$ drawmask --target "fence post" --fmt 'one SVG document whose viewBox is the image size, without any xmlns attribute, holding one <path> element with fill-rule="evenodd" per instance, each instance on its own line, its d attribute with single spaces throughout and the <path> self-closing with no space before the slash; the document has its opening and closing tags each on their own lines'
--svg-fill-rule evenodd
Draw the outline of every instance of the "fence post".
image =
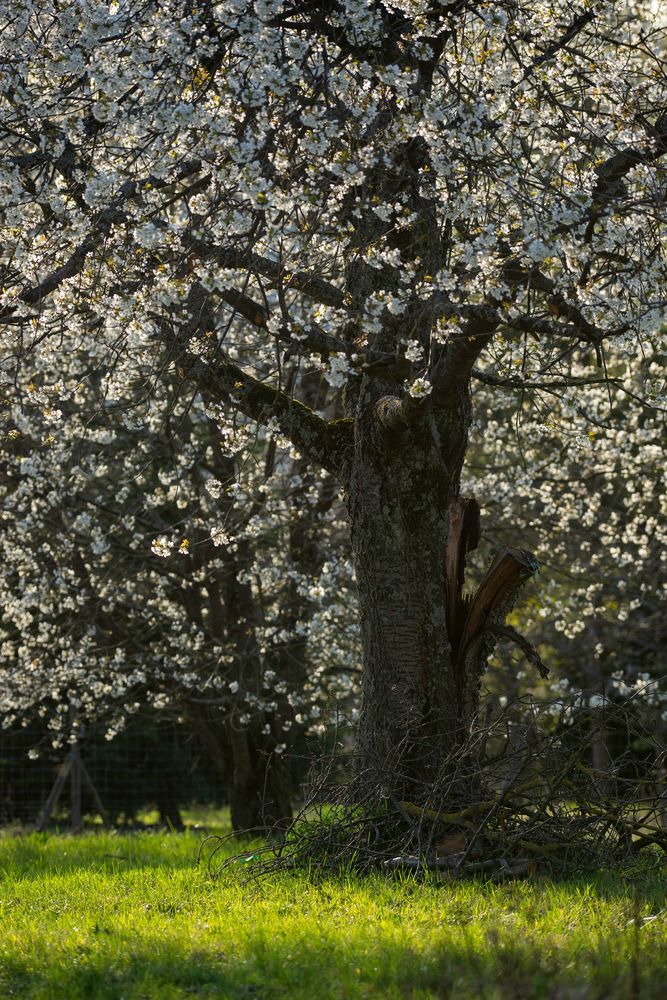
<svg viewBox="0 0 667 1000">
<path fill-rule="evenodd" d="M 72 766 L 72 753 L 71 751 L 60 765 L 56 779 L 38 820 L 37 825 L 37 832 L 43 832 L 46 830 L 50 817 L 57 803 Z"/>
<path fill-rule="evenodd" d="M 73 746 L 71 752 L 70 782 L 71 810 L 71 833 L 77 833 L 81 832 L 83 826 L 82 811 L 82 774 L 80 748 L 77 741 Z"/>
</svg>

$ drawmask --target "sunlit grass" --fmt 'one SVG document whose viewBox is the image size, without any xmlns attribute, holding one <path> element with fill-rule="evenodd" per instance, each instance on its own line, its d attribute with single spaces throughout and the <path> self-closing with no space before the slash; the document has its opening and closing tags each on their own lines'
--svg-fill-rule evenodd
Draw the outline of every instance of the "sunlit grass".
<svg viewBox="0 0 667 1000">
<path fill-rule="evenodd" d="M 0 836 L 0 996 L 59 1000 L 210 997 L 322 1000 L 332 998 L 538 997 L 589 998 L 663 998 L 667 971 L 667 879 L 657 867 L 647 877 L 614 875 L 492 884 L 461 882 L 426 884 L 380 876 L 313 881 L 286 875 L 258 883 L 244 883 L 242 864 L 216 882 L 194 861 L 205 832 L 191 829 L 183 835 L 161 833 Z M 200 827 L 221 829 L 221 816 L 199 814 Z"/>
</svg>

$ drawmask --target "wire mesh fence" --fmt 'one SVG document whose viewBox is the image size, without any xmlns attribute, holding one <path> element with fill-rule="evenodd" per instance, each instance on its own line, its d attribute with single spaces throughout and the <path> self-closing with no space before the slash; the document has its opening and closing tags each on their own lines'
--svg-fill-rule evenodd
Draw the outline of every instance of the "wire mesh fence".
<svg viewBox="0 0 667 1000">
<path fill-rule="evenodd" d="M 667 749 L 659 717 L 634 700 L 611 701 L 583 695 L 570 701 L 539 705 L 528 698 L 503 707 L 496 698 L 457 753 L 444 756 L 436 779 L 419 779 L 421 764 L 404 774 L 400 743 L 395 762 L 384 762 L 368 782 L 351 748 L 348 729 L 333 728 L 329 738 L 291 761 L 297 815 L 288 837 L 269 838 L 269 844 L 284 843 L 268 867 L 312 860 L 323 852 L 329 865 L 354 859 L 363 867 L 383 864 L 473 873 L 494 864 L 500 872 L 566 865 L 575 853 L 590 864 L 649 846 L 667 852 Z M 74 831 L 106 826 L 132 830 L 156 823 L 173 830 L 183 829 L 183 811 L 194 804 L 220 808 L 233 796 L 231 771 L 226 774 L 195 726 L 147 713 L 131 718 L 123 731 L 109 741 L 103 726 L 89 728 L 76 743 L 53 748 L 45 722 L 0 732 L 0 825 L 46 830 L 55 826 Z M 436 755 L 435 748 L 424 745 L 420 763 Z M 319 760 L 315 773 L 307 774 L 314 760 Z"/>
<path fill-rule="evenodd" d="M 15 825 L 45 829 L 55 824 L 76 830 L 95 824 L 126 828 L 140 827 L 148 822 L 147 815 L 154 814 L 157 822 L 174 829 L 182 829 L 181 811 L 190 804 L 199 803 L 218 807 L 226 803 L 227 796 L 224 778 L 201 746 L 192 728 L 174 721 L 156 720 L 154 716 L 141 714 L 132 719 L 121 733 L 108 741 L 103 726 L 90 728 L 77 743 L 54 749 L 47 737 L 45 727 L 35 722 L 23 728 L 0 731 L 0 825 Z"/>
</svg>

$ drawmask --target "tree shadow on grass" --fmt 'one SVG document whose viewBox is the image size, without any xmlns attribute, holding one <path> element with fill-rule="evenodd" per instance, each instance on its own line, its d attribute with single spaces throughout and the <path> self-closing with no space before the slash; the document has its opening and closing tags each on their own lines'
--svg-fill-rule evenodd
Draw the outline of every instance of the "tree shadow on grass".
<svg viewBox="0 0 667 1000">
<path fill-rule="evenodd" d="M 596 939 L 572 941 L 566 933 L 545 934 L 544 939 L 530 941 L 507 925 L 507 915 L 500 912 L 497 921 L 480 926 L 473 915 L 455 926 L 452 917 L 430 935 L 423 948 L 406 945 L 383 929 L 355 937 L 352 926 L 348 936 L 340 927 L 295 933 L 287 929 L 255 929 L 235 944 L 226 941 L 222 933 L 186 943 L 163 935 L 135 942 L 116 936 L 112 925 L 95 929 L 95 935 L 70 951 L 37 956 L 21 951 L 0 962 L 0 996 L 34 1000 L 175 1000 L 195 996 L 248 1000 L 355 1000 L 359 998 L 430 1000 L 437 998 L 509 1000 L 539 997 L 549 1000 L 662 1000 L 667 959 L 666 934 L 645 938 L 641 920 L 636 932 L 625 927 L 601 928 Z M 653 907 L 666 902 L 664 885 L 641 897 Z M 615 894 L 611 884 L 603 892 Z"/>
<path fill-rule="evenodd" d="M 438 955 L 425 956 L 408 949 L 393 949 L 391 956 L 378 951 L 371 965 L 366 949 L 346 953 L 345 958 L 326 956 L 314 948 L 309 958 L 285 947 L 265 954 L 262 960 L 236 962 L 192 951 L 170 959 L 137 952 L 104 967 L 80 957 L 72 965 L 41 970 L 31 967 L 29 960 L 16 960 L 0 968 L 0 987 L 3 997 L 16 997 L 22 1000 L 140 1000 L 174 1000 L 193 996 L 227 998 L 233 1000 L 256 997 L 265 1000 L 338 1000 L 408 998 L 477 998 L 481 1000 L 543 997 L 555 1000 L 579 1000 L 603 997 L 607 1000 L 663 1000 L 665 956 L 659 969 L 642 958 L 638 963 L 611 961 L 608 952 L 589 952 L 585 969 L 566 968 L 570 956 L 526 954 L 525 948 L 498 946 L 491 961 L 488 954 L 476 955 L 471 949 L 450 948 Z"/>
</svg>

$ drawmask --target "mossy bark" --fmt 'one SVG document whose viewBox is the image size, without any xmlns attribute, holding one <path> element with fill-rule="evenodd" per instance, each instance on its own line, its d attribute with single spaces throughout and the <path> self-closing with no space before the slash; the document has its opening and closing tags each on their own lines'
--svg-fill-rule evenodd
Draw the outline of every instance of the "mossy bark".
<svg viewBox="0 0 667 1000">
<path fill-rule="evenodd" d="M 386 399 L 364 399 L 363 391 L 357 403 L 354 450 L 348 492 L 352 545 L 358 589 L 363 652 L 362 703 L 357 740 L 360 779 L 363 787 L 380 787 L 401 798 L 415 798 L 415 786 L 430 784 L 435 778 L 444 758 L 461 738 L 461 723 L 447 622 L 445 558 L 450 506 L 458 494 L 467 423 L 464 415 L 456 431 L 459 448 L 452 439 L 443 450 L 440 425 L 431 413 L 414 425 L 403 423 Z"/>
<path fill-rule="evenodd" d="M 363 651 L 362 704 L 357 740 L 360 790 L 381 789 L 394 801 L 427 799 L 436 784 L 449 781 L 453 796 L 460 798 L 471 781 L 465 766 L 466 742 L 476 718 L 482 672 L 499 634 L 512 632 L 503 625 L 521 586 L 537 569 L 531 555 L 519 549 L 504 549 L 495 558 L 474 596 L 463 595 L 465 555 L 479 540 L 479 508 L 473 499 L 460 497 L 460 475 L 466 450 L 470 411 L 466 392 L 462 389 L 445 412 L 424 408 L 413 423 L 410 408 L 396 398 L 371 401 L 365 412 L 363 390 L 356 401 L 355 442 L 348 487 L 348 506 L 359 599 Z M 452 778 L 452 765 L 456 759 L 460 778 Z"/>
</svg>

